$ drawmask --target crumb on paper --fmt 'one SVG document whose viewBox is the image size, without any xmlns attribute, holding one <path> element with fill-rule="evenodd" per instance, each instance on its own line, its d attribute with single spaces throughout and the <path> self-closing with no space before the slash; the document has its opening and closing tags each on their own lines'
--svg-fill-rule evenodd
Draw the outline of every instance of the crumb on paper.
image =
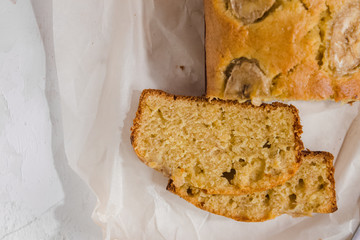
<svg viewBox="0 0 360 240">
<path fill-rule="evenodd" d="M 179 66 L 181 70 L 184 70 L 185 68 L 185 66 L 181 65 Z"/>
</svg>

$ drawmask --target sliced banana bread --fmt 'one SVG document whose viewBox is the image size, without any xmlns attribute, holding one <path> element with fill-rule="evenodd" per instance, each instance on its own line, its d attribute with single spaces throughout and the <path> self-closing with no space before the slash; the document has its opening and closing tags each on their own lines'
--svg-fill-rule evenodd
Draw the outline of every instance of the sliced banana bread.
<svg viewBox="0 0 360 240">
<path fill-rule="evenodd" d="M 313 213 L 330 213 L 337 210 L 336 199 L 333 162 L 333 157 L 330 153 L 324 152 L 303 152 L 302 163 L 297 173 L 288 181 L 284 184 L 265 191 L 244 195 L 235 196 L 225 195 L 213 195 L 207 194 L 199 189 L 186 184 L 180 187 L 176 187 L 171 179 L 167 187 L 168 190 L 178 195 L 189 202 L 202 209 L 216 214 L 225 216 L 240 221 L 244 221 L 253 222 L 269 220 L 283 214 L 288 214 L 297 217 L 310 215 Z"/>
<path fill-rule="evenodd" d="M 265 190 L 283 183 L 293 176 L 300 165 L 302 145 L 300 138 L 302 131 L 297 109 L 293 106 L 277 103 L 254 106 L 249 103 L 239 103 L 235 101 L 212 100 L 202 97 L 188 97 L 171 95 L 159 90 L 144 90 L 141 96 L 138 111 L 132 128 L 131 141 L 137 155 L 144 163 L 170 177 L 177 188 L 185 184 L 189 184 L 211 194 L 242 194 Z"/>
</svg>

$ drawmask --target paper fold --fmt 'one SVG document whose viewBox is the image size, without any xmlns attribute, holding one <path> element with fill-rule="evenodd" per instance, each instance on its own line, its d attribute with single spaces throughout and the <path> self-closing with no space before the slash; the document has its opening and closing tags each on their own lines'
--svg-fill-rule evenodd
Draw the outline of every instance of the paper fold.
<svg viewBox="0 0 360 240">
<path fill-rule="evenodd" d="M 356 183 L 360 182 L 359 171 L 360 146 L 359 135 L 360 122 L 358 112 L 359 104 L 347 105 L 331 102 L 291 102 L 300 109 L 301 121 L 304 128 L 303 140 L 306 147 L 312 150 L 324 150 L 333 153 L 336 159 L 336 186 L 339 210 L 333 214 L 317 214 L 310 218 L 292 218 L 288 216 L 282 216 L 264 223 L 243 223 L 204 212 L 165 190 L 167 179 L 142 163 L 134 153 L 129 140 L 131 127 L 141 91 L 146 88 L 155 88 L 164 90 L 174 94 L 193 95 L 203 95 L 205 91 L 204 60 L 204 29 L 202 0 L 185 1 L 167 0 L 151 0 L 147 1 L 133 0 L 99 0 L 87 1 L 55 0 L 53 5 L 54 15 L 54 31 L 55 51 L 63 116 L 65 149 L 70 165 L 92 189 L 97 196 L 98 202 L 92 218 L 102 227 L 105 239 L 234 239 L 240 236 L 245 239 L 348 239 L 355 230 L 359 220 L 359 203 L 360 189 Z"/>
</svg>

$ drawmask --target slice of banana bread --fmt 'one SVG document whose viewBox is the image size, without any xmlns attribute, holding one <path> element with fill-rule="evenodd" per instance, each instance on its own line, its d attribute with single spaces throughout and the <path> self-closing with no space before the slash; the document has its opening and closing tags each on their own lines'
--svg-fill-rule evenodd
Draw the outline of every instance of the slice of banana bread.
<svg viewBox="0 0 360 240">
<path fill-rule="evenodd" d="M 180 187 L 176 187 L 172 181 L 172 179 L 166 188 L 201 209 L 240 221 L 256 222 L 268 220 L 276 217 L 282 214 L 288 214 L 297 217 L 310 215 L 313 213 L 330 213 L 337 210 L 336 199 L 333 162 L 333 157 L 330 153 L 324 152 L 303 152 L 302 156 L 302 164 L 296 174 L 288 181 L 284 184 L 265 191 L 244 195 L 235 196 L 225 195 L 213 195 L 207 194 L 199 189 L 186 184 Z"/>
<path fill-rule="evenodd" d="M 146 164 L 170 177 L 178 188 L 187 183 L 202 189 L 208 193 L 215 194 L 242 194 L 265 190 L 283 183 L 293 176 L 300 165 L 302 145 L 300 138 L 302 131 L 297 109 L 293 106 L 277 103 L 254 106 L 249 103 L 240 103 L 233 101 L 214 100 L 210 102 L 206 97 L 194 97 L 174 96 L 158 90 L 144 90 L 141 96 L 138 110 L 131 132 L 131 141 L 137 155 Z"/>
</svg>

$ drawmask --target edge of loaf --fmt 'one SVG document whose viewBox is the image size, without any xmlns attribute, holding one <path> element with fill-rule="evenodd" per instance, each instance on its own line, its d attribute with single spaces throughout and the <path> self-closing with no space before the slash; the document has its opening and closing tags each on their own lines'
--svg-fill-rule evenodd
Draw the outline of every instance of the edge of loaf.
<svg viewBox="0 0 360 240">
<path fill-rule="evenodd" d="M 207 96 L 228 99 L 237 99 L 241 101 L 251 99 L 255 102 L 278 100 L 329 100 L 340 101 L 345 103 L 360 100 L 360 58 L 359 51 L 355 49 L 355 45 L 359 41 L 360 3 L 356 1 L 330 1 L 320 0 L 312 3 L 301 1 L 255 1 L 251 8 L 255 10 L 263 10 L 263 15 L 252 22 L 245 22 L 236 13 L 242 5 L 236 2 L 250 5 L 253 1 L 223 0 L 204 0 L 205 26 L 206 71 L 207 79 Z M 255 9 L 266 3 L 270 3 L 272 7 Z"/>
<path fill-rule="evenodd" d="M 268 189 L 283 183 L 293 176 L 301 164 L 301 150 L 303 150 L 303 144 L 300 138 L 302 131 L 298 111 L 294 106 L 281 103 L 263 104 L 259 106 L 255 106 L 250 103 L 241 103 L 231 100 L 209 99 L 205 97 L 192 97 L 171 95 L 160 90 L 146 89 L 141 93 L 139 105 L 131 130 L 131 142 L 136 154 L 145 164 L 171 178 L 177 186 L 189 183 L 200 188 L 205 192 L 213 194 L 244 194 Z M 278 121 L 285 130 L 277 128 Z M 257 117 L 261 115 L 256 121 L 246 118 Z M 276 113 L 285 118 L 280 120 Z M 246 157 L 249 152 L 250 158 Z M 266 125 L 267 120 L 270 126 Z"/>
<path fill-rule="evenodd" d="M 239 221 L 252 222 L 260 222 L 272 219 L 283 214 L 287 214 L 294 217 L 311 216 L 312 213 L 331 213 L 337 210 L 334 175 L 333 158 L 332 154 L 325 152 L 315 152 L 305 151 L 301 154 L 304 157 L 303 164 L 296 175 L 283 185 L 261 192 L 245 195 L 236 196 L 218 195 L 213 195 L 207 194 L 191 186 L 176 187 L 170 179 L 168 184 L 167 190 L 177 195 L 197 207 L 203 210 Z M 283 201 L 282 203 L 272 204 L 276 201 Z M 318 171 L 313 171 L 314 169 L 320 168 Z"/>
</svg>

